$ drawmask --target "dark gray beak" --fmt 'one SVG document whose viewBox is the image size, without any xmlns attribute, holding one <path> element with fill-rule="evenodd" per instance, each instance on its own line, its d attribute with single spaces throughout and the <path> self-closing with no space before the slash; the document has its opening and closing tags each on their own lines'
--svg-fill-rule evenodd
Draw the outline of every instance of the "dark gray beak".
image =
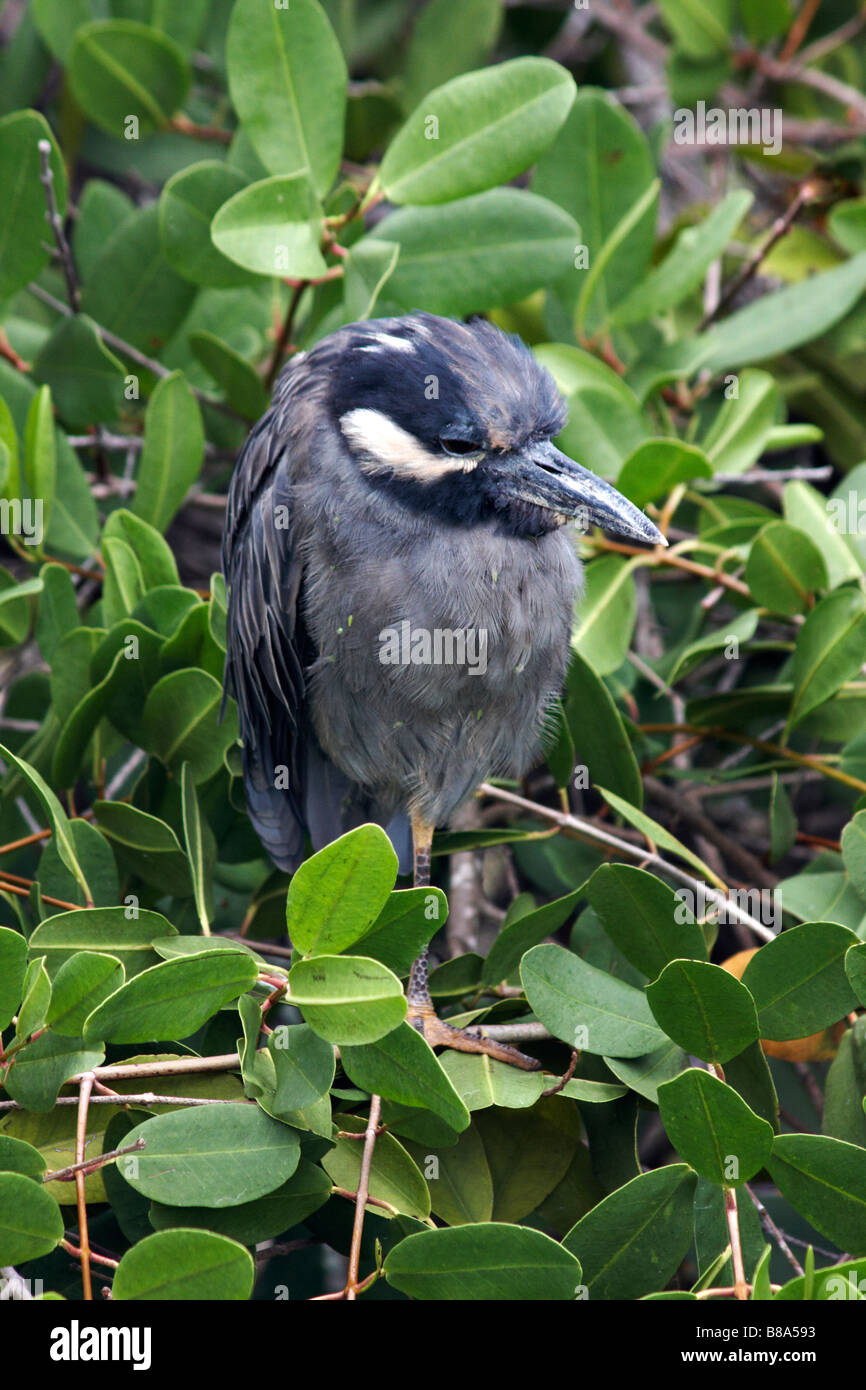
<svg viewBox="0 0 866 1390">
<path fill-rule="evenodd" d="M 525 501 L 579 521 L 584 530 L 595 524 L 607 531 L 640 543 L 667 546 L 666 538 L 645 515 L 608 483 L 561 452 L 549 440 L 529 445 L 501 461 L 503 483 L 513 495 Z"/>
</svg>

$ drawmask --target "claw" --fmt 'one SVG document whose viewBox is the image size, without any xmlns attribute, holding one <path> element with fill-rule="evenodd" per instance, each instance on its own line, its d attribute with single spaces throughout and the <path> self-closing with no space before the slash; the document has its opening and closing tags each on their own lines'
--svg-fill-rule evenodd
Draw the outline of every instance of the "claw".
<svg viewBox="0 0 866 1390">
<path fill-rule="evenodd" d="M 541 1064 L 537 1059 L 522 1053 L 515 1048 L 487 1037 L 478 1028 L 458 1029 L 440 1020 L 431 1006 L 410 1006 L 406 1020 L 421 1033 L 431 1048 L 443 1046 L 462 1052 L 488 1055 L 499 1061 L 528 1071 L 541 1070 Z"/>
</svg>

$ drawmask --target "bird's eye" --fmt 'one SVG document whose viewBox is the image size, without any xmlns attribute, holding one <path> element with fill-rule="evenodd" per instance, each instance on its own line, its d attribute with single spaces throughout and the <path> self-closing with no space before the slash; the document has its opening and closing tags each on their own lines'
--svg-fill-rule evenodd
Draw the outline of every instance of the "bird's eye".
<svg viewBox="0 0 866 1390">
<path fill-rule="evenodd" d="M 440 437 L 439 443 L 445 453 L 456 456 L 466 456 L 480 453 L 478 446 L 474 441 L 465 439 L 446 437 Z"/>
</svg>

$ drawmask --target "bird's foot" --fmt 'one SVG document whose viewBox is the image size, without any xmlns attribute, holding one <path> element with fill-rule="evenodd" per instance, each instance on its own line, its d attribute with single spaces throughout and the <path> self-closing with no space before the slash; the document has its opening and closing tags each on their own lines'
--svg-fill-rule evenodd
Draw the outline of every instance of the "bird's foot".
<svg viewBox="0 0 866 1390">
<path fill-rule="evenodd" d="M 541 1070 L 541 1064 L 535 1059 L 504 1043 L 483 1036 L 481 1030 L 476 1028 L 458 1029 L 440 1020 L 431 1004 L 418 1004 L 410 1001 L 406 1020 L 421 1033 L 431 1048 L 443 1046 L 462 1052 L 488 1055 L 499 1061 L 527 1070 Z"/>
</svg>

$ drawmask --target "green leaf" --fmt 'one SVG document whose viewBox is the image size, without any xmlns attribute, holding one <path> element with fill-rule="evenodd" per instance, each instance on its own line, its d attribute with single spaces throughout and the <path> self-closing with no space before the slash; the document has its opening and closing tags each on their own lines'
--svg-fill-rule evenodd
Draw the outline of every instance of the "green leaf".
<svg viewBox="0 0 866 1390">
<path fill-rule="evenodd" d="M 403 1146 L 388 1132 L 377 1137 L 370 1174 L 370 1196 L 386 1202 L 400 1213 L 424 1220 L 430 1215 L 430 1196 L 422 1174 Z M 356 1139 L 338 1139 L 333 1147 L 320 1162 L 335 1185 L 354 1192 L 358 1189 L 364 1145 Z M 358 1117 L 340 1113 L 340 1127 L 344 1132 L 360 1134 L 365 1131 L 367 1121 Z M 378 1207 L 367 1206 L 367 1210 L 379 1216 L 394 1216 Z"/>
<path fill-rule="evenodd" d="M 35 928 L 27 945 L 31 954 L 45 957 L 49 975 L 54 976 L 65 961 L 79 951 L 93 951 L 114 956 L 122 963 L 127 979 L 158 962 L 151 943 L 156 939 L 177 934 L 176 929 L 161 914 L 138 908 L 137 903 L 124 907 L 94 908 L 63 912 L 46 919 Z"/>
<path fill-rule="evenodd" d="M 103 530 L 103 537 L 113 537 L 125 541 L 135 555 L 140 567 L 145 586 L 148 590 L 162 585 L 178 585 L 179 581 L 176 561 L 168 544 L 155 528 L 125 508 L 119 508 L 110 514 Z"/>
<path fill-rule="evenodd" d="M 343 145 L 347 71 L 337 38 L 317 0 L 293 0 L 287 7 L 277 7 L 268 0 L 235 0 L 226 40 L 226 60 L 231 98 L 245 134 L 268 172 L 277 175 L 306 170 L 320 196 L 327 192 L 337 174 Z"/>
<path fill-rule="evenodd" d="M 128 138 L 128 117 L 135 116 L 138 122 L 133 139 L 148 135 L 161 128 L 183 103 L 190 83 L 190 71 L 183 53 L 170 38 L 147 25 L 125 20 L 99 20 L 77 29 L 68 58 L 68 80 L 78 105 L 93 123 L 117 138 Z"/>
<path fill-rule="evenodd" d="M 92 0 L 68 0 L 61 6 L 57 6 L 53 0 L 32 0 L 31 9 L 39 34 L 53 54 L 65 65 L 68 59 L 76 31 L 93 18 Z"/>
<path fill-rule="evenodd" d="M 673 1164 L 638 1175 L 598 1203 L 565 1235 L 562 1246 L 578 1257 L 583 1269 L 583 1280 L 590 1300 L 634 1299 L 664 1287 L 683 1258 L 692 1239 L 693 1211 L 696 1176 L 686 1164 Z"/>
<path fill-rule="evenodd" d="M 645 441 L 629 455 L 622 466 L 616 481 L 617 490 L 642 509 L 648 502 L 661 498 L 677 483 L 694 479 L 712 477 L 713 471 L 701 449 L 674 439 L 660 438 Z"/>
<path fill-rule="evenodd" d="M 399 976 L 408 974 L 413 962 L 439 929 L 444 926 L 448 913 L 447 901 L 441 889 L 429 886 L 391 892 L 381 912 L 363 938 L 363 948 L 366 955 L 380 962 Z"/>
<path fill-rule="evenodd" d="M 557 285 L 567 306 L 572 308 L 602 246 L 655 178 L 654 160 L 648 143 L 636 121 L 605 91 L 586 86 L 579 92 L 560 134 L 537 164 L 532 189 L 562 206 L 578 222 L 588 254 L 588 266 L 571 269 Z M 634 286 L 642 282 L 649 268 L 654 242 L 655 208 L 652 204 L 608 261 L 593 299 L 587 327 L 592 333 Z"/>
<path fill-rule="evenodd" d="M 80 1037 L 72 1038 L 60 1036 L 47 1029 L 37 1038 L 29 1043 L 16 1055 L 14 1064 L 7 1073 L 4 1084 L 9 1096 L 29 1111 L 47 1112 L 54 1109 L 59 1091 L 69 1077 L 102 1064 L 105 1050 L 100 1046 L 85 1046 Z"/>
<path fill-rule="evenodd" d="M 825 1101 L 822 1119 L 823 1134 L 866 1148 L 866 1114 L 863 1107 L 866 1094 L 866 1016 L 861 1015 L 852 1028 L 846 1029 L 839 1042 L 838 1051 L 828 1070 L 825 1086 Z M 866 953 L 861 947 L 852 948 L 849 958 L 856 953 L 861 960 Z"/>
<path fill-rule="evenodd" d="M 22 998 L 22 991 L 26 970 L 27 944 L 23 936 L 18 932 L 6 927 L 0 927 L 0 1031 L 6 1028 L 17 1011 Z"/>
<path fill-rule="evenodd" d="M 542 1073 L 524 1071 L 481 1054 L 471 1054 L 447 1050 L 441 1056 L 440 1065 L 468 1110 L 473 1112 L 495 1106 L 502 1108 L 524 1110 L 532 1106 L 540 1099 L 545 1083 Z"/>
<path fill-rule="evenodd" d="M 374 960 L 358 956 L 321 955 L 293 966 L 289 975 L 290 1001 L 301 1009 L 306 1022 L 323 1038 L 339 1045 L 356 1045 L 377 1041 L 399 1025 L 406 1013 L 406 1003 L 400 981 L 384 966 Z"/>
<path fill-rule="evenodd" d="M 552 935 L 572 917 L 578 904 L 584 897 L 583 887 L 503 925 L 485 961 L 482 972 L 482 983 L 487 984 L 497 984 L 509 978 L 517 968 L 523 955 L 530 949 Z"/>
<path fill-rule="evenodd" d="M 200 409 L 182 373 L 175 372 L 160 380 L 149 401 L 145 418 L 145 441 L 138 468 L 136 492 L 132 512 L 163 533 L 198 475 L 204 452 L 204 435 Z"/>
<path fill-rule="evenodd" d="M 659 0 L 662 17 L 676 42 L 677 48 L 690 58 L 705 60 L 727 51 L 732 41 L 732 21 L 730 0 Z"/>
<path fill-rule="evenodd" d="M 845 967 L 848 979 L 861 1005 L 866 995 L 866 948 L 866 942 L 859 945 L 852 946 L 846 954 Z"/>
<path fill-rule="evenodd" d="M 798 634 L 792 664 L 794 690 L 787 728 L 792 729 L 809 713 L 837 693 L 843 683 L 855 676 L 866 659 L 866 600 L 860 590 L 842 589 L 831 593 L 818 603 L 806 619 Z"/>
<path fill-rule="evenodd" d="M 820 336 L 852 308 L 866 288 L 866 253 L 861 253 L 835 269 L 815 275 L 759 299 L 734 313 L 699 337 L 697 342 L 707 352 L 701 365 L 713 374 L 735 367 L 743 366 L 793 351 L 804 343 Z"/>
<path fill-rule="evenodd" d="M 365 240 L 361 245 L 382 248 L 388 243 L 399 247 L 399 257 L 387 282 L 387 296 L 409 310 L 421 302 L 433 313 L 459 315 L 491 309 L 506 301 L 521 299 L 553 281 L 571 265 L 578 229 L 570 217 L 555 205 L 521 189 L 499 188 L 435 208 L 405 208 L 389 215 L 378 226 L 384 241 Z"/>
<path fill-rule="evenodd" d="M 670 1038 L 686 1051 L 704 1060 L 723 1063 L 741 1052 L 759 1037 L 755 1005 L 747 988 L 721 967 L 703 962 L 677 960 L 670 963 L 656 980 L 647 987 L 646 995 L 652 1014 Z"/>
<path fill-rule="evenodd" d="M 189 761 L 196 785 L 206 781 L 221 767 L 225 751 L 238 737 L 237 717 L 230 705 L 221 724 L 218 715 L 223 694 L 219 682 L 205 671 L 198 669 L 183 669 L 162 677 L 149 693 L 143 714 L 141 736 L 143 746 L 154 753 L 170 769 Z"/>
<path fill-rule="evenodd" d="M 635 200 L 609 234 L 600 249 L 591 261 L 588 272 L 582 282 L 575 312 L 575 323 L 578 337 L 582 337 L 590 306 L 597 288 L 601 286 L 604 272 L 609 263 L 622 249 L 636 229 L 646 225 L 651 213 L 654 221 L 661 181 L 655 178 Z M 603 317 L 601 321 L 602 330 L 607 327 L 607 319 Z"/>
<path fill-rule="evenodd" d="M 54 980 L 51 1002 L 47 1015 L 47 1022 L 55 1033 L 65 1037 L 80 1038 L 83 1033 L 85 1020 L 92 1011 L 124 983 L 124 970 L 117 957 L 95 952 L 80 952 L 66 959 L 58 970 Z"/>
<path fill-rule="evenodd" d="M 720 653 L 727 659 L 739 659 L 740 643 L 748 643 L 755 634 L 760 616 L 757 609 L 751 609 L 739 614 L 724 626 L 711 630 L 701 637 L 687 644 L 678 654 L 668 676 L 671 685 L 682 676 L 688 673 L 708 655 Z"/>
<path fill-rule="evenodd" d="M 662 262 L 658 265 L 618 303 L 608 320 L 613 327 L 644 321 L 677 305 L 701 284 L 710 264 L 721 255 L 731 237 L 752 203 L 752 194 L 744 190 L 736 190 L 726 196 L 702 223 L 682 229 Z"/>
<path fill-rule="evenodd" d="M 255 283 L 255 276 L 232 262 L 215 247 L 210 234 L 211 222 L 224 203 L 248 185 L 245 176 L 229 164 L 214 160 L 206 160 L 178 170 L 165 184 L 159 201 L 159 228 L 167 261 L 177 273 L 194 284 L 216 288 L 227 288 Z"/>
<path fill-rule="evenodd" d="M 37 1183 L 22 1173 L 0 1173 L 0 1210 L 4 1214 L 0 1218 L 0 1261 L 5 1266 L 20 1264 L 47 1254 L 53 1250 L 64 1237 L 64 1223 L 58 1203 Z"/>
<path fill-rule="evenodd" d="M 266 1115 L 258 1106 L 240 1102 L 181 1109 L 146 1120 L 128 1134 L 125 1145 L 144 1139 L 146 1147 L 119 1160 L 118 1169 L 135 1190 L 168 1206 L 232 1207 L 248 1202 L 276 1189 L 294 1173 L 299 1161 L 299 1143 L 295 1131 Z"/>
<path fill-rule="evenodd" d="M 148 1214 L 151 1225 L 158 1230 L 181 1228 L 204 1228 L 251 1246 L 277 1236 L 303 1221 L 326 1202 L 331 1194 L 331 1182 L 320 1167 L 301 1159 L 296 1171 L 290 1179 L 272 1192 L 252 1201 L 217 1211 L 204 1207 L 172 1208 L 159 1203 L 152 1203 Z"/>
<path fill-rule="evenodd" d="M 581 1268 L 576 1258 L 544 1233 L 518 1226 L 485 1222 L 413 1234 L 399 1243 L 386 1258 L 384 1269 L 387 1282 L 412 1298 L 433 1301 L 573 1301 L 581 1279 Z"/>
<path fill-rule="evenodd" d="M 43 535 L 48 531 L 56 490 L 56 445 L 51 393 L 47 386 L 42 386 L 33 397 L 28 411 L 24 443 L 24 472 L 30 495 L 42 508 L 41 526 Z M 42 542 L 41 537 L 37 537 L 37 548 Z"/>
<path fill-rule="evenodd" d="M 828 586 L 827 570 L 822 553 L 803 530 L 781 521 L 771 523 L 761 529 L 751 546 L 744 577 L 756 602 L 777 613 L 790 614 L 807 612 L 811 598 L 818 589 Z"/>
<path fill-rule="evenodd" d="M 403 77 L 403 105 L 410 110 L 434 87 L 449 79 L 480 66 L 493 46 L 502 23 L 502 10 L 500 0 L 432 0 L 420 12 L 414 24 L 408 49 Z"/>
<path fill-rule="evenodd" d="M 682 900 L 658 877 L 636 867 L 620 864 L 606 864 L 597 869 L 586 888 L 586 895 L 612 941 L 629 961 L 652 981 L 673 959 L 707 960 L 707 949 L 703 933 Z"/>
<path fill-rule="evenodd" d="M 590 663 L 599 676 L 609 675 L 623 664 L 630 644 L 636 616 L 636 600 L 633 564 L 614 554 L 594 560 L 586 569 L 584 594 L 579 604 L 577 622 L 571 641 L 572 648 Z"/>
<path fill-rule="evenodd" d="M 787 521 L 807 534 L 823 555 L 829 579 L 829 587 L 834 589 L 847 580 L 860 578 L 862 570 L 855 553 L 848 543 L 844 498 L 832 498 L 828 499 L 809 484 L 801 481 L 793 481 L 785 485 L 783 493 L 784 514 Z"/>
<path fill-rule="evenodd" d="M 578 758 L 587 767 L 591 784 L 604 783 L 628 802 L 641 806 L 643 802 L 643 786 L 639 768 L 619 712 L 609 691 L 590 662 L 575 650 L 571 655 L 566 687 L 565 714 Z"/>
<path fill-rule="evenodd" d="M 45 1159 L 38 1149 L 26 1142 L 3 1134 L 0 1138 L 0 1171 L 18 1173 L 33 1178 L 38 1182 L 42 1182 L 42 1176 L 47 1166 Z"/>
<path fill-rule="evenodd" d="M 866 898 L 866 810 L 857 812 L 842 831 L 841 846 L 844 863 L 853 884 L 861 897 Z"/>
<path fill-rule="evenodd" d="M 0 302 L 7 300 L 40 274 L 48 260 L 47 243 L 50 235 L 45 219 L 46 207 L 44 190 L 40 182 L 40 159 L 38 144 L 41 139 L 49 141 L 51 148 L 49 159 L 58 210 L 62 217 L 65 212 L 67 191 L 64 164 L 51 131 L 44 117 L 36 111 L 25 110 L 12 113 L 0 120 L 0 183 L 4 190 L 0 214 Z"/>
<path fill-rule="evenodd" d="M 752 1177 L 764 1167 L 770 1155 L 774 1137 L 771 1125 L 756 1115 L 733 1088 L 708 1072 L 695 1068 L 687 1068 L 678 1077 L 659 1086 L 658 1099 L 661 1119 L 668 1137 L 676 1150 L 700 1175 L 721 1186 L 736 1186 Z"/>
<path fill-rule="evenodd" d="M 779 390 L 775 379 L 765 371 L 747 370 L 726 389 L 725 398 L 700 444 L 715 472 L 737 474 L 746 471 L 762 454 L 777 418 L 779 398 Z M 734 388 L 735 394 L 727 394 Z"/>
<path fill-rule="evenodd" d="M 119 359 L 105 346 L 92 320 L 82 313 L 61 320 L 41 348 L 33 364 L 32 373 L 33 379 L 50 387 L 59 414 L 69 428 L 86 428 L 95 423 L 116 421 L 121 412 L 125 368 Z"/>
<path fill-rule="evenodd" d="M 654 820 L 618 796 L 601 786 L 595 787 L 613 809 L 629 823 L 633 825 L 657 846 L 667 849 L 691 864 L 712 883 L 718 882 L 714 874 L 704 862 Z"/>
<path fill-rule="evenodd" d="M 858 1255 L 866 1251 L 866 1149 L 829 1137 L 804 1134 L 782 1134 L 775 1138 L 772 1155 L 767 1164 L 770 1174 L 783 1196 L 800 1215 L 842 1249 Z"/>
<path fill-rule="evenodd" d="M 754 998 L 761 1037 L 776 1040 L 803 1038 L 834 1024 L 857 1005 L 857 1000 L 845 973 L 845 958 L 848 948 L 856 944 L 857 938 L 848 928 L 833 922 L 812 922 L 790 928 L 763 945 L 750 960 L 741 980 Z"/>
<path fill-rule="evenodd" d="M 294 945 L 305 954 L 338 954 L 357 943 L 372 927 L 388 902 L 397 873 L 397 858 L 386 834 L 378 825 L 367 824 L 348 832 L 306 860 L 291 878 L 286 905 L 287 929 Z"/>
<path fill-rule="evenodd" d="M 16 1041 L 24 1040 L 44 1026 L 50 1002 L 52 989 L 43 959 L 33 959 L 28 966 L 23 985 L 22 1001 L 15 1029 Z"/>
<path fill-rule="evenodd" d="M 372 316 L 377 301 L 394 270 L 400 254 L 399 244 L 390 241 L 364 237 L 351 250 L 345 260 L 344 273 L 344 299 L 346 312 L 352 322 L 361 321 Z"/>
<path fill-rule="evenodd" d="M 600 1055 L 638 1057 L 661 1046 L 664 1038 L 653 1023 L 647 1003 L 641 991 L 590 965 L 579 957 L 555 945 L 539 945 L 525 955 L 521 964 L 521 979 L 532 1010 L 549 1031 L 574 1048 Z"/>
<path fill-rule="evenodd" d="M 190 764 L 184 761 L 181 769 L 182 815 L 185 843 L 192 876 L 196 909 L 203 936 L 210 936 L 210 925 L 213 914 L 213 875 L 216 859 L 216 847 L 212 831 L 201 813 Z"/>
<path fill-rule="evenodd" d="M 128 1043 L 189 1037 L 223 1006 L 251 987 L 258 974 L 255 960 L 240 953 L 217 951 L 213 953 L 165 961 L 138 974 L 97 1007 L 87 1018 L 84 1031 L 86 1038 Z"/>
<path fill-rule="evenodd" d="M 426 1172 L 433 1212 L 449 1226 L 459 1226 L 475 1222 L 490 1222 L 493 1209 L 493 1183 L 483 1143 L 475 1127 L 471 1126 L 464 1130 L 455 1143 L 431 1153 L 424 1142 L 408 1143 L 407 1148 L 418 1165 Z"/>
<path fill-rule="evenodd" d="M 251 1253 L 242 1245 L 214 1232 L 189 1229 L 175 1229 L 146 1236 L 123 1255 L 112 1281 L 112 1298 L 116 1301 L 203 1300 L 208 1301 L 247 1300 L 251 1297 L 255 1271 Z"/>
<path fill-rule="evenodd" d="M 244 187 L 220 207 L 211 224 L 211 236 L 215 247 L 232 262 L 259 275 L 304 278 L 315 278 L 325 274 L 327 266 L 319 248 L 322 234 L 321 209 L 306 170 L 276 175 Z"/>
<path fill-rule="evenodd" d="M 328 1092 L 333 1082 L 336 1064 L 333 1046 L 318 1037 L 308 1025 L 296 1024 L 289 1026 L 282 1025 L 274 1030 L 268 1039 L 268 1051 L 272 1060 L 275 1074 L 275 1089 L 267 1098 L 267 1110 L 279 1119 L 284 1113 L 308 1108 Z"/>
<path fill-rule="evenodd" d="M 36 795 L 50 824 L 57 849 L 63 862 L 73 875 L 84 893 L 87 900 L 92 900 L 92 894 L 77 856 L 71 836 L 69 822 L 58 799 L 37 770 L 28 763 L 17 757 L 6 747 L 0 744 L 0 757 L 15 767 Z"/>
<path fill-rule="evenodd" d="M 568 71 L 544 58 L 529 57 L 514 59 L 452 79 L 428 93 L 389 145 L 378 174 L 387 199 L 394 203 L 428 204 L 448 202 L 509 181 L 533 163 L 554 138 L 574 101 L 575 86 Z"/>
<path fill-rule="evenodd" d="M 668 1042 L 665 1046 L 644 1057 L 635 1059 L 605 1058 L 605 1062 L 611 1072 L 631 1089 L 657 1105 L 659 1085 L 677 1076 L 688 1063 L 687 1055 L 675 1044 Z"/>
<path fill-rule="evenodd" d="M 82 309 L 98 324 L 144 352 L 153 353 L 154 345 L 165 343 L 181 325 L 196 294 L 195 286 L 177 274 L 166 260 L 160 235 L 158 204 L 151 204 L 135 211 L 117 225 L 111 235 L 105 238 L 82 293 Z M 134 365 L 133 372 L 140 374 L 140 367 Z"/>
<path fill-rule="evenodd" d="M 361 1047 L 341 1047 L 341 1065 L 351 1080 L 363 1090 L 402 1104 L 424 1108 L 439 1116 L 452 1128 L 461 1131 L 469 1125 L 469 1113 L 425 1040 L 410 1024 L 403 1022 L 385 1037 Z"/>
<path fill-rule="evenodd" d="M 242 415 L 251 420 L 256 420 L 267 410 L 269 397 L 253 365 L 213 334 L 202 331 L 193 331 L 186 337 L 195 356 L 218 384 L 230 405 Z"/>
<path fill-rule="evenodd" d="M 134 806 L 125 803 L 98 801 L 93 804 L 98 827 L 113 846 L 120 861 L 148 883 L 174 896 L 188 897 L 193 890 L 189 861 L 174 832 L 166 823 Z"/>
</svg>

